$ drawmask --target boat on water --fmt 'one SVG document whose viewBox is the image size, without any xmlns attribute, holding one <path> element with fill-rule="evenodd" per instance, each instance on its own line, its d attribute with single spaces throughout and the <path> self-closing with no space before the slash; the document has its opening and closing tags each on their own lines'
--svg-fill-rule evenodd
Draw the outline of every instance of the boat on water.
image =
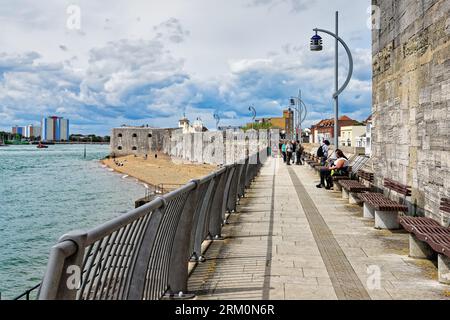
<svg viewBox="0 0 450 320">
<path fill-rule="evenodd" d="M 37 146 L 38 149 L 47 149 L 48 147 L 48 146 L 41 143 L 40 142 Z"/>
</svg>

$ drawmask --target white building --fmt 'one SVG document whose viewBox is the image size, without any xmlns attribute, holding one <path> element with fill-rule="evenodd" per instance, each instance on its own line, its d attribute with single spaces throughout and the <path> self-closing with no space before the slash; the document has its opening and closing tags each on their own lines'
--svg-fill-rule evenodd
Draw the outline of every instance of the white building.
<svg viewBox="0 0 450 320">
<path fill-rule="evenodd" d="M 366 134 L 366 126 L 347 126 L 341 128 L 341 135 L 339 139 L 339 145 L 342 146 L 349 147 L 353 147 L 357 146 L 358 137 L 360 137 Z"/>
<path fill-rule="evenodd" d="M 203 122 L 199 117 L 191 126 L 189 119 L 188 119 L 184 116 L 183 118 L 179 120 L 179 126 L 183 131 L 183 133 L 199 133 L 203 132 L 208 131 L 206 127 L 204 126 Z"/>
<path fill-rule="evenodd" d="M 365 152 L 366 156 L 370 157 L 372 154 L 372 130 L 373 126 L 372 121 L 370 116 L 369 118 L 366 122 L 366 132 L 360 136 L 356 138 L 356 146 L 358 147 L 365 148 Z"/>
</svg>

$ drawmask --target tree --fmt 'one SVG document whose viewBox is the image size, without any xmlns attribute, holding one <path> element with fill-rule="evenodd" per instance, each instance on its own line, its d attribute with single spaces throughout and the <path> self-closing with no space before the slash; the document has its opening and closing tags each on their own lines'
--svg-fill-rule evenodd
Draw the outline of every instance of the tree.
<svg viewBox="0 0 450 320">
<path fill-rule="evenodd" d="M 273 128 L 273 127 L 272 123 L 268 122 L 265 122 L 261 123 L 257 123 L 249 124 L 244 127 L 243 126 L 243 131 L 254 130 L 268 130 Z"/>
</svg>

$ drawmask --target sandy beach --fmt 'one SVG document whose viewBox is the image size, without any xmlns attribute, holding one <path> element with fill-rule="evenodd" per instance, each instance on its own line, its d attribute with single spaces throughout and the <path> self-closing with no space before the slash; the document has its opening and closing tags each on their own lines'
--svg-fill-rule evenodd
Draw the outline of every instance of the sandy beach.
<svg viewBox="0 0 450 320">
<path fill-rule="evenodd" d="M 102 163 L 108 167 L 116 171 L 130 176 L 150 185 L 156 186 L 160 184 L 171 185 L 180 185 L 185 184 L 192 179 L 201 178 L 218 169 L 216 166 L 201 164 L 193 164 L 175 160 L 164 154 L 158 154 L 157 158 L 149 156 L 146 161 L 142 156 L 134 157 L 134 155 L 122 157 L 117 157 L 116 161 L 123 164 L 123 166 L 116 165 L 113 159 L 108 159 L 102 160 Z"/>
</svg>

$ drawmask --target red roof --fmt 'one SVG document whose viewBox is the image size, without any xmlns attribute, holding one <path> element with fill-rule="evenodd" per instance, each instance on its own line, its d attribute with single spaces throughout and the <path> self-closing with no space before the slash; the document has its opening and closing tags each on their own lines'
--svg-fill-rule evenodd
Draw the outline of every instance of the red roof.
<svg viewBox="0 0 450 320">
<path fill-rule="evenodd" d="M 345 116 L 342 116 L 338 119 L 341 121 L 351 121 L 354 119 L 348 118 L 350 117 L 343 115 Z"/>
</svg>

